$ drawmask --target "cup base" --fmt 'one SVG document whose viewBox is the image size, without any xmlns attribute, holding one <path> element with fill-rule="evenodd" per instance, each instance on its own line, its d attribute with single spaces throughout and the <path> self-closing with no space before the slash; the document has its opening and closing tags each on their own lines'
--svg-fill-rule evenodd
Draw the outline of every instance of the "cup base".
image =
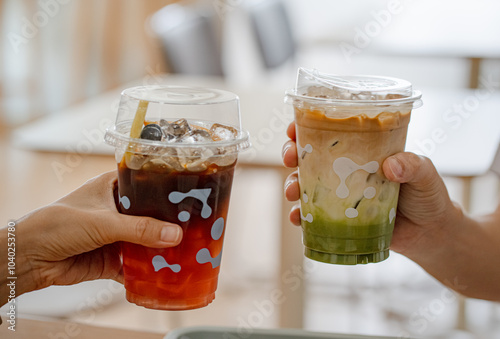
<svg viewBox="0 0 500 339">
<path fill-rule="evenodd" d="M 321 252 L 305 247 L 305 256 L 313 260 L 320 262 L 332 264 L 349 265 L 366 264 L 371 263 L 375 263 L 383 261 L 389 257 L 389 250 L 385 250 L 380 252 L 364 254 L 337 254 Z"/>
<path fill-rule="evenodd" d="M 196 309 L 204 307 L 208 305 L 213 301 L 215 297 L 215 293 L 212 293 L 206 296 L 196 298 L 188 299 L 177 300 L 159 299 L 154 299 L 148 296 L 139 295 L 129 291 L 126 291 L 126 299 L 130 302 L 143 307 L 151 309 L 162 310 L 187 310 Z"/>
</svg>

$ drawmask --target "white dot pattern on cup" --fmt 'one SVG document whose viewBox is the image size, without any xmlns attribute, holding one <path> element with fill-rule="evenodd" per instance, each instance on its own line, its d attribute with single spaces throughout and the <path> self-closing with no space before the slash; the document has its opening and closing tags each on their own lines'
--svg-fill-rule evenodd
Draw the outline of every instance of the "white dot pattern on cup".
<svg viewBox="0 0 500 339">
<path fill-rule="evenodd" d="M 305 217 L 302 212 L 302 208 L 301 207 L 300 212 L 301 219 L 311 223 L 313 221 L 313 217 L 311 213 L 308 213 Z M 307 194 L 304 193 L 302 197 L 302 201 L 305 203 L 308 203 L 309 199 L 307 195 Z"/>
<path fill-rule="evenodd" d="M 389 213 L 389 222 L 392 223 L 396 215 L 396 212 L 394 208 L 392 208 Z"/>
<path fill-rule="evenodd" d="M 363 196 L 367 199 L 372 199 L 376 194 L 376 189 L 373 187 L 367 187 L 364 191 Z"/>
<path fill-rule="evenodd" d="M 358 211 L 354 208 L 349 208 L 345 210 L 345 213 L 346 217 L 350 218 L 354 218 L 358 216 Z"/>
<path fill-rule="evenodd" d="M 129 209 L 131 205 L 130 200 L 127 196 L 121 196 L 118 194 L 119 199 L 119 203 L 124 207 L 122 208 Z"/>
</svg>

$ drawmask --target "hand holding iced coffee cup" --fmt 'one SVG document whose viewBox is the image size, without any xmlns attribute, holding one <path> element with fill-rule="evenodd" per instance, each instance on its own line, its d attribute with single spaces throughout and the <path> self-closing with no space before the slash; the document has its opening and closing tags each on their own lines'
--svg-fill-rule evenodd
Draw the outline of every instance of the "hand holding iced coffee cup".
<svg viewBox="0 0 500 339">
<path fill-rule="evenodd" d="M 125 214 L 147 216 L 178 224 L 183 228 L 183 238 L 180 244 L 171 248 L 150 248 L 130 243 L 121 243 L 126 294 L 129 301 L 148 308 L 170 310 L 184 310 L 207 306 L 215 297 L 221 260 L 223 241 L 234 169 L 239 151 L 249 147 L 248 133 L 241 128 L 238 97 L 232 93 L 220 90 L 191 87 L 145 86 L 126 89 L 122 94 L 115 125 L 106 132 L 105 141 L 114 146 L 118 170 L 117 205 L 120 212 Z"/>
<path fill-rule="evenodd" d="M 421 106 L 421 93 L 413 90 L 411 84 L 404 80 L 386 77 L 366 76 L 333 76 L 301 68 L 298 73 L 297 83 L 294 89 L 287 91 L 286 101 L 293 106 L 296 126 L 301 223 L 306 256 L 314 260 L 327 263 L 353 265 L 384 261 L 388 256 L 396 214 L 399 191 L 399 184 L 386 180 L 382 170 L 382 163 L 389 156 L 404 150 L 408 125 L 412 109 Z"/>
</svg>

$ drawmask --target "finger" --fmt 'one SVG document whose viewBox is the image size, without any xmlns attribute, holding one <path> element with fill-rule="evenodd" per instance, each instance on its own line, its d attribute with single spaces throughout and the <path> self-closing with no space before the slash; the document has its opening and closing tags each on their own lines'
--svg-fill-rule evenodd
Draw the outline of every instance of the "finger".
<svg viewBox="0 0 500 339">
<path fill-rule="evenodd" d="M 431 161 L 427 157 L 419 156 L 413 153 L 407 152 L 399 153 L 389 157 L 383 162 L 383 172 L 390 181 L 409 184 L 408 185 L 413 186 L 420 191 L 428 191 L 440 187 L 441 179 L 437 171 Z"/>
<path fill-rule="evenodd" d="M 401 183 L 398 207 L 398 217 L 404 216 L 414 224 L 424 225 L 430 223 L 439 224 L 439 220 L 449 218 L 449 211 L 455 210 L 450 199 L 445 185 L 431 161 L 425 157 L 406 152 L 396 154 L 386 159 L 383 164 L 383 169 L 384 173 L 389 180 Z M 398 218 L 396 222 L 398 225 Z"/>
<path fill-rule="evenodd" d="M 110 243 L 118 241 L 125 241 L 149 247 L 158 248 L 170 247 L 178 245 L 182 239 L 183 233 L 182 228 L 178 225 L 147 217 L 118 214 L 113 214 L 112 220 L 108 222 L 108 226 L 104 228 L 105 233 L 103 237 L 106 243 Z M 103 228 L 101 226 L 100 231 L 102 233 Z"/>
<path fill-rule="evenodd" d="M 284 144 L 282 152 L 282 157 L 284 165 L 289 168 L 293 168 L 298 166 L 297 153 L 296 143 L 294 141 L 290 140 Z"/>
<path fill-rule="evenodd" d="M 292 121 L 289 125 L 287 129 L 287 136 L 291 139 L 295 141 L 296 139 L 296 130 L 295 121 Z"/>
<path fill-rule="evenodd" d="M 182 238 L 182 230 L 178 225 L 151 218 L 140 216 L 133 216 L 109 212 L 104 214 L 107 227 L 102 227 L 102 224 L 96 226 L 96 230 L 102 234 L 102 238 L 105 243 L 111 243 L 117 241 L 125 241 L 143 245 L 148 247 L 159 248 L 175 246 L 179 244 Z M 95 194 L 101 196 L 102 200 L 106 201 L 109 209 L 116 211 L 115 200 L 112 193 L 117 179 L 117 175 L 116 171 L 111 171 L 103 174 L 95 178 L 88 181 L 85 186 L 90 188 L 96 190 Z M 108 232 L 105 234 L 101 233 Z"/>
<path fill-rule="evenodd" d="M 298 226 L 300 226 L 301 222 L 300 211 L 300 205 L 298 204 L 294 206 L 293 206 L 290 212 L 289 217 L 289 218 L 293 225 Z"/>
<path fill-rule="evenodd" d="M 287 178 L 284 185 L 284 192 L 285 196 L 288 201 L 297 201 L 300 197 L 300 192 L 298 180 L 298 174 L 296 170 L 295 172 L 291 173 Z"/>
</svg>

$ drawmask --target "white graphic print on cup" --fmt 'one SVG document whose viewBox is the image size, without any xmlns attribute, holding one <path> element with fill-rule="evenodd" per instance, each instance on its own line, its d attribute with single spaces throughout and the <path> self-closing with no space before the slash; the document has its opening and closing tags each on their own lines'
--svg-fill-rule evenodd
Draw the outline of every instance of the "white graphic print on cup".
<svg viewBox="0 0 500 339">
<path fill-rule="evenodd" d="M 173 203 L 179 203 L 187 197 L 192 197 L 200 200 L 203 204 L 201 215 L 204 219 L 208 218 L 212 213 L 212 209 L 208 204 L 208 198 L 211 192 L 212 188 L 208 188 L 204 189 L 192 189 L 186 193 L 175 191 L 171 192 L 168 197 L 169 201 Z M 208 248 L 201 248 L 196 255 L 196 259 L 199 264 L 211 263 L 213 268 L 219 267 L 221 260 L 222 250 L 217 256 L 212 257 Z M 170 268 L 175 273 L 179 273 L 182 267 L 178 264 L 168 264 L 163 256 L 157 254 L 152 260 L 152 264 L 156 272 L 164 268 Z M 219 240 L 222 236 L 224 229 L 224 219 L 220 216 L 213 224 L 211 230 L 211 236 L 213 240 Z M 190 213 L 186 211 L 181 211 L 178 216 L 179 220 L 184 222 L 190 220 Z"/>
<path fill-rule="evenodd" d="M 210 252 L 208 248 L 202 248 L 197 252 L 196 259 L 198 263 L 203 264 L 207 263 L 211 263 L 213 269 L 219 266 L 221 262 L 222 250 L 216 257 L 212 257 Z M 220 216 L 213 224 L 211 230 L 211 236 L 213 240 L 219 240 L 223 234 L 224 228 L 224 219 Z"/>
<path fill-rule="evenodd" d="M 201 216 L 205 219 L 211 215 L 212 211 L 211 207 L 208 205 L 207 201 L 212 189 L 210 187 L 205 189 L 191 189 L 189 192 L 185 193 L 174 191 L 169 194 L 168 198 L 170 202 L 175 203 L 179 203 L 183 200 L 188 197 L 192 197 L 197 199 L 201 201 L 203 205 L 201 212 Z M 178 219 L 182 222 L 188 221 L 190 218 L 190 213 L 186 211 L 181 211 L 178 215 Z"/>
<path fill-rule="evenodd" d="M 341 157 L 336 159 L 333 163 L 333 168 L 334 172 L 338 175 L 340 179 L 340 183 L 336 191 L 336 195 L 340 198 L 347 198 L 349 195 L 349 190 L 346 184 L 346 179 L 353 173 L 358 170 L 363 170 L 371 174 L 376 173 L 379 168 L 379 163 L 376 161 L 372 161 L 367 163 L 363 165 L 359 165 L 350 159 L 346 157 Z M 367 199 L 372 199 L 376 194 L 376 189 L 370 186 L 365 189 L 363 195 Z M 358 216 L 358 211 L 354 208 L 347 208 L 345 211 L 345 215 L 349 218 L 354 218 Z"/>
<path fill-rule="evenodd" d="M 167 263 L 164 257 L 160 255 L 155 255 L 157 256 L 153 257 L 152 262 L 155 272 L 157 272 L 162 269 L 165 268 L 169 268 L 175 273 L 176 273 L 180 272 L 181 268 L 182 267 L 178 264 L 173 264 L 171 265 Z"/>
</svg>

